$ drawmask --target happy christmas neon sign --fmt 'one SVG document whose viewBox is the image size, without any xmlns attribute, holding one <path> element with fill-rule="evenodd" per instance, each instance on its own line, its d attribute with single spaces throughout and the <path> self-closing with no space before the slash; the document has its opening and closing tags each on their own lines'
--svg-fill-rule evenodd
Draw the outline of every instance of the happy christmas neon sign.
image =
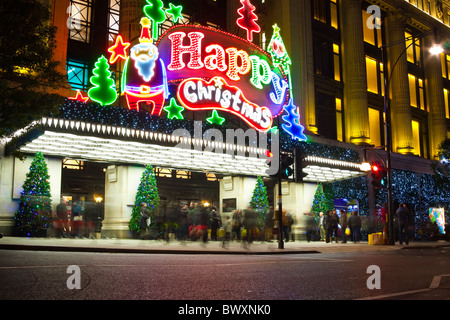
<svg viewBox="0 0 450 320">
<path fill-rule="evenodd" d="M 148 112 L 154 115 L 160 115 L 164 109 L 169 118 L 181 119 L 183 110 L 213 110 L 213 115 L 209 119 L 211 123 L 223 123 L 224 119 L 219 114 L 227 113 L 239 117 L 254 129 L 265 132 L 271 129 L 274 118 L 281 117 L 285 124 L 282 128 L 291 135 L 293 139 L 304 140 L 303 129 L 299 122 L 298 109 L 294 104 L 292 99 L 290 70 L 291 62 L 279 32 L 279 28 L 274 25 L 274 34 L 267 53 L 253 43 L 253 34 L 262 31 L 256 23 L 255 7 L 247 0 L 240 0 L 242 6 L 238 11 L 239 17 L 236 21 L 239 26 L 247 31 L 247 40 L 226 32 L 197 25 L 176 25 L 169 29 L 158 39 L 157 29 L 164 13 L 176 24 L 182 19 L 181 6 L 170 5 L 169 9 L 165 9 L 161 0 L 147 0 L 147 4 L 144 8 L 145 18 L 141 19 L 141 33 L 138 44 L 130 48 L 127 56 L 128 44 L 119 35 L 114 45 L 107 50 L 112 54 L 109 61 L 112 65 L 119 59 L 125 59 L 121 91 L 125 96 L 129 109 Z"/>
</svg>

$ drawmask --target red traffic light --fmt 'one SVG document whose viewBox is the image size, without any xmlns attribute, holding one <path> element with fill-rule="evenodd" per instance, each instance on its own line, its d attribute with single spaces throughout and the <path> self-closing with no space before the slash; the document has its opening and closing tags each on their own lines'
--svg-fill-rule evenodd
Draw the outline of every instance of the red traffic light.
<svg viewBox="0 0 450 320">
<path fill-rule="evenodd" d="M 378 172 L 380 169 L 378 165 L 373 165 L 371 166 L 372 172 Z"/>
</svg>

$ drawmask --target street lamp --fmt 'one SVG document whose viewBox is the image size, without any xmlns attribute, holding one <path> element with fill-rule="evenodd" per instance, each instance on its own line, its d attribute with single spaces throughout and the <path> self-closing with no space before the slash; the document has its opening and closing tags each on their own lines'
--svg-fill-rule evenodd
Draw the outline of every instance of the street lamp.
<svg viewBox="0 0 450 320">
<path fill-rule="evenodd" d="M 393 72 L 400 59 L 415 42 L 414 39 L 420 39 L 434 32 L 433 31 L 406 38 L 405 40 L 412 39 L 411 43 L 405 48 L 399 56 L 388 74 L 388 77 L 384 76 L 384 102 L 385 124 L 386 148 L 387 153 L 386 170 L 388 197 L 388 214 L 387 218 L 388 232 L 388 245 L 395 245 L 393 219 L 392 186 L 392 174 L 391 151 L 392 147 L 391 122 L 391 115 L 389 101 L 389 85 L 391 78 Z M 386 60 L 385 49 L 392 46 L 400 44 L 403 40 L 387 44 L 384 44 L 380 47 L 382 56 L 383 65 L 386 66 L 388 65 Z M 443 47 L 435 43 L 430 50 L 430 54 L 436 55 L 443 52 Z"/>
</svg>

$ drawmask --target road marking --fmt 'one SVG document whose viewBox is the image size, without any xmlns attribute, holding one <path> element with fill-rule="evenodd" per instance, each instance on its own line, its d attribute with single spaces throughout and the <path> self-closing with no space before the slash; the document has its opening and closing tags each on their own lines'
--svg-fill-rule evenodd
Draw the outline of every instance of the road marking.
<svg viewBox="0 0 450 320">
<path fill-rule="evenodd" d="M 444 275 L 435 276 L 432 281 L 429 288 L 431 289 L 435 289 L 439 288 L 441 279 L 443 277 L 450 276 L 450 274 L 442 274 Z"/>
<path fill-rule="evenodd" d="M 428 288 L 427 289 L 423 289 L 408 291 L 396 293 L 389 294 L 363 298 L 355 299 L 356 300 L 374 300 L 388 298 L 398 296 L 406 295 L 411 294 L 425 292 L 433 290 Z"/>
<path fill-rule="evenodd" d="M 426 292 L 430 291 L 434 289 L 438 289 L 439 288 L 442 277 L 445 277 L 450 276 L 450 274 L 444 274 L 442 275 L 434 276 L 429 288 L 416 290 L 402 292 L 396 293 L 377 296 L 361 298 L 354 300 L 374 300 L 388 298 L 392 297 L 405 295 L 417 293 Z"/>
</svg>

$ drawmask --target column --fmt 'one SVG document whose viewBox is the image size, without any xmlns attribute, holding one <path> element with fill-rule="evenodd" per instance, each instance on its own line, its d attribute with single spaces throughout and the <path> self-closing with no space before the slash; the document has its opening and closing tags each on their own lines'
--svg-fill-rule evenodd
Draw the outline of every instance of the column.
<svg viewBox="0 0 450 320">
<path fill-rule="evenodd" d="M 290 1 L 290 14 L 292 15 L 291 24 L 291 57 L 294 57 L 292 72 L 294 96 L 296 105 L 300 108 L 301 124 L 310 132 L 314 134 L 318 134 L 318 129 L 316 120 L 315 99 L 314 74 L 314 62 L 313 51 L 312 28 L 311 1 Z"/>
<path fill-rule="evenodd" d="M 392 151 L 404 154 L 414 154 L 412 127 L 412 118 L 410 102 L 410 95 L 408 77 L 408 66 L 406 53 L 405 32 L 405 26 L 408 20 L 401 10 L 398 10 L 390 13 L 386 19 L 386 38 L 388 44 L 396 43 L 395 45 L 389 46 L 387 51 L 388 63 L 386 70 L 390 76 L 390 100 L 392 139 Z"/>
<path fill-rule="evenodd" d="M 344 101 L 345 121 L 347 137 L 348 142 L 360 145 L 370 144 L 370 134 L 368 108 L 367 87 L 367 82 L 364 45 L 362 21 L 362 9 L 361 0 L 343 0 L 340 7 L 342 11 L 341 17 L 345 17 L 342 22 L 343 29 L 341 33 L 343 41 L 342 46 L 343 55 L 344 79 Z"/>
<path fill-rule="evenodd" d="M 428 126 L 429 130 L 430 152 L 431 159 L 438 160 L 438 153 L 437 149 L 439 145 L 447 136 L 447 130 L 445 110 L 445 105 L 443 93 L 443 82 L 440 55 L 434 55 L 428 52 L 428 48 L 431 48 L 435 42 L 435 35 L 426 36 L 424 43 L 425 43 L 424 47 L 427 48 L 424 52 L 424 64 L 426 91 L 427 105 L 429 109 L 429 121 Z"/>
<path fill-rule="evenodd" d="M 102 237 L 127 238 L 131 237 L 128 225 L 129 220 L 130 220 L 136 194 L 144 168 L 140 166 L 109 166 L 105 178 L 105 210 L 102 231 Z"/>
</svg>

